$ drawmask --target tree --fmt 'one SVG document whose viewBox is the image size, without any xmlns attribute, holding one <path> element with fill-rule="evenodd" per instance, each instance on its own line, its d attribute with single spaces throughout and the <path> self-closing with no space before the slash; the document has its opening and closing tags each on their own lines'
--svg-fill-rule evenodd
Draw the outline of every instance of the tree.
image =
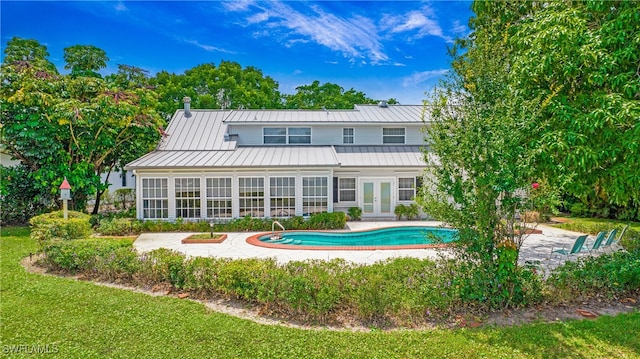
<svg viewBox="0 0 640 359">
<path fill-rule="evenodd" d="M 476 14 L 475 21 L 483 24 L 485 33 L 491 34 L 491 43 L 498 43 L 504 40 L 510 55 L 509 81 L 516 92 L 527 98 L 549 98 L 548 104 L 529 129 L 536 134 L 536 167 L 556 186 L 562 185 L 564 190 L 594 214 L 605 215 L 617 215 L 627 219 L 640 219 L 640 149 L 637 142 L 640 137 L 640 10 L 640 3 L 623 1 L 573 1 L 569 2 L 528 3 L 477 2 L 472 6 Z"/>
<path fill-rule="evenodd" d="M 216 67 L 214 63 L 202 64 L 186 71 L 182 75 L 171 74 L 165 71 L 159 72 L 150 82 L 155 85 L 160 96 L 161 112 L 165 118 L 170 118 L 177 109 L 182 108 L 182 97 L 187 96 L 191 97 L 191 106 L 195 109 L 238 109 L 281 108 L 281 95 L 278 89 L 278 83 L 269 76 L 264 76 L 260 70 L 251 66 L 243 68 L 237 62 L 223 61 Z"/>
<path fill-rule="evenodd" d="M 66 66 L 76 69 L 68 76 L 59 75 L 47 68 L 47 58 L 34 58 L 25 62 L 14 61 L 2 63 L 2 144 L 11 155 L 29 168 L 32 184 L 37 188 L 46 189 L 53 199 L 56 195 L 62 178 L 66 176 L 73 187 L 73 200 L 77 208 L 84 209 L 88 196 L 105 190 L 106 183 L 101 183 L 100 175 L 152 149 L 159 137 L 158 127 L 163 123 L 155 110 L 156 103 L 155 94 L 149 89 L 121 82 L 127 77 L 124 72 L 104 80 L 98 73 L 106 58 L 102 50 L 89 46 L 65 48 L 65 58 L 72 62 Z M 20 53 L 25 51 L 19 48 L 25 41 L 14 41 L 8 45 L 6 53 Z M 46 51 L 38 51 L 39 56 L 46 56 Z"/>
<path fill-rule="evenodd" d="M 64 59 L 66 63 L 65 69 L 71 70 L 71 75 L 75 77 L 81 76 L 102 77 L 97 71 L 106 67 L 106 65 L 109 60 L 105 51 L 94 46 L 90 45 L 75 45 L 64 49 Z"/>
<path fill-rule="evenodd" d="M 345 92 L 343 88 L 337 84 L 329 83 L 320 84 L 317 80 L 309 85 L 303 85 L 296 88 L 296 93 L 292 95 L 285 95 L 285 108 L 296 109 L 353 109 L 354 105 L 359 104 L 371 104 L 378 102 L 365 96 L 363 92 L 357 91 L 352 88 Z"/>
<path fill-rule="evenodd" d="M 533 188 L 531 183 L 548 182 L 536 172 L 534 135 L 530 127 L 550 99 L 524 97 L 509 83 L 509 72 L 512 65 L 510 49 L 505 42 L 506 32 L 494 32 L 491 23 L 485 23 L 483 18 L 475 18 L 471 25 L 473 32 L 469 39 L 459 40 L 451 51 L 453 70 L 434 92 L 427 104 L 426 138 L 428 151 L 425 155 L 427 166 L 425 185 L 419 200 L 426 212 L 458 229 L 455 254 L 461 267 L 457 278 L 462 296 L 479 304 L 495 308 L 519 304 L 524 300 L 527 281 L 523 269 L 518 266 L 519 251 L 526 237 L 524 212 L 537 208 L 539 202 L 552 197 L 554 191 L 542 192 L 537 183 Z"/>
</svg>

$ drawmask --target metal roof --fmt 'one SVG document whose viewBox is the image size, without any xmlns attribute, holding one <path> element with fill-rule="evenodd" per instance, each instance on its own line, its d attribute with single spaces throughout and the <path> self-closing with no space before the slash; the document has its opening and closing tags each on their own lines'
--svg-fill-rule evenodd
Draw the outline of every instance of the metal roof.
<svg viewBox="0 0 640 359">
<path fill-rule="evenodd" d="M 424 155 L 420 146 L 394 146 L 380 145 L 378 146 L 284 146 L 240 147 L 231 151 L 168 151 L 156 150 L 128 164 L 125 169 L 197 168 L 201 169 L 214 168 L 235 168 L 296 167 L 425 167 Z"/>
<path fill-rule="evenodd" d="M 390 105 L 387 107 L 381 107 L 377 105 L 358 105 L 352 110 L 235 110 L 230 112 L 224 121 L 227 124 L 283 123 L 394 123 L 422 123 L 424 106 L 414 105 Z"/>
<path fill-rule="evenodd" d="M 128 164 L 125 168 L 132 169 L 195 168 L 205 169 L 210 168 L 251 168 L 274 167 L 335 167 L 339 165 L 334 152 L 330 146 L 266 146 L 264 147 L 240 147 L 232 151 L 170 151 L 156 150 Z"/>
<path fill-rule="evenodd" d="M 385 108 L 374 105 L 359 105 L 353 110 L 315 111 L 297 110 L 191 110 L 191 116 L 186 118 L 184 110 L 177 110 L 156 150 L 126 165 L 124 169 L 203 168 L 310 167 L 316 166 L 329 167 L 423 167 L 425 163 L 419 146 L 391 146 L 387 145 L 369 146 L 270 146 L 238 147 L 233 137 L 225 139 L 227 132 L 227 123 L 286 122 L 306 122 L 321 123 L 325 122 L 366 123 L 418 123 L 422 121 L 423 106 L 390 105 Z"/>
<path fill-rule="evenodd" d="M 380 145 L 378 146 L 335 146 L 336 155 L 340 163 L 341 167 L 425 167 L 426 164 L 423 158 L 424 156 L 420 146 L 394 146 Z"/>
<path fill-rule="evenodd" d="M 162 139 L 157 148 L 169 151 L 176 150 L 230 150 L 236 148 L 236 140 L 225 141 L 224 135 L 227 131 L 227 127 L 223 122 L 225 117 L 231 111 L 217 110 L 192 110 L 190 118 L 185 116 L 184 110 L 178 110 L 164 132 L 168 135 Z"/>
</svg>

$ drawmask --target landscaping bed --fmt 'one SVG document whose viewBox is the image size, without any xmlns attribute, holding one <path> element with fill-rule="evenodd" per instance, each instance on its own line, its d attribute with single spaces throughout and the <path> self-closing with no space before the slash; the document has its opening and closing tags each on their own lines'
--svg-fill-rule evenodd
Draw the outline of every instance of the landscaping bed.
<svg viewBox="0 0 640 359">
<path fill-rule="evenodd" d="M 227 234 L 213 234 L 213 236 L 208 233 L 203 233 L 199 234 L 190 235 L 189 237 L 182 239 L 181 244 L 218 244 L 224 242 L 227 238 Z"/>
</svg>

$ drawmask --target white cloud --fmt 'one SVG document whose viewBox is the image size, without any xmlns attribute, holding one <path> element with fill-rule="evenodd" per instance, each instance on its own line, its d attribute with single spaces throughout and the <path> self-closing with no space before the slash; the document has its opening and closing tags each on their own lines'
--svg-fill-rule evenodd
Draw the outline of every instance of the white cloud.
<svg viewBox="0 0 640 359">
<path fill-rule="evenodd" d="M 451 39 L 449 37 L 444 35 L 441 27 L 434 13 L 428 6 L 425 6 L 419 10 L 413 10 L 401 15 L 385 15 L 381 20 L 381 27 L 389 32 L 390 34 L 409 33 L 413 34 L 409 39 L 417 39 L 429 36 L 433 36 L 440 37 L 448 41 Z"/>
<path fill-rule="evenodd" d="M 416 86 L 428 80 L 440 77 L 446 74 L 450 70 L 446 69 L 440 69 L 436 70 L 432 70 L 420 72 L 416 72 L 407 77 L 403 78 L 403 87 L 409 87 Z"/>
<path fill-rule="evenodd" d="M 405 67 L 406 65 L 406 64 L 398 62 L 394 62 L 393 65 L 393 66 L 400 67 Z"/>
<path fill-rule="evenodd" d="M 464 34 L 469 30 L 466 25 L 462 24 L 459 20 L 455 20 L 453 23 L 452 27 L 451 32 L 455 34 Z"/>
<path fill-rule="evenodd" d="M 248 25 L 259 24 L 270 29 L 269 36 L 277 39 L 289 47 L 301 42 L 312 41 L 331 50 L 339 52 L 351 60 L 358 59 L 367 59 L 374 64 L 387 61 L 388 57 L 384 52 L 376 26 L 373 21 L 366 17 L 358 16 L 348 18 L 325 12 L 320 6 L 314 5 L 307 8 L 305 12 L 295 9 L 288 4 L 274 1 L 265 3 L 255 3 L 251 6 L 258 11 L 246 18 Z M 227 7 L 227 10 L 246 11 L 249 7 L 241 7 Z M 295 3 L 299 6 L 306 5 L 303 3 Z"/>
<path fill-rule="evenodd" d="M 255 1 L 247 0 L 233 0 L 229 1 L 223 1 L 222 4 L 225 9 L 229 11 L 244 11 L 248 9 L 254 2 Z"/>
<path fill-rule="evenodd" d="M 205 50 L 205 51 L 212 52 L 219 52 L 231 54 L 235 54 L 236 52 L 213 46 L 199 43 L 197 40 L 184 40 L 185 42 L 196 46 Z"/>
<path fill-rule="evenodd" d="M 294 76 L 295 75 L 299 75 L 303 73 L 303 71 L 299 69 L 297 69 L 293 71 Z"/>
</svg>

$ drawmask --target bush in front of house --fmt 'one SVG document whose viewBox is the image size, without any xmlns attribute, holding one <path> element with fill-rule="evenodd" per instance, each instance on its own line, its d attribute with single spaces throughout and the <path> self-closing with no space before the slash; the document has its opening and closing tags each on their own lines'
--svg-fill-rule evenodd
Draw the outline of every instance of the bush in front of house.
<svg viewBox="0 0 640 359">
<path fill-rule="evenodd" d="M 346 215 L 342 212 L 335 212 L 331 213 L 324 212 L 311 214 L 308 218 L 297 216 L 285 218 L 258 218 L 247 216 L 230 220 L 225 222 L 216 221 L 213 228 L 213 232 L 271 231 L 275 219 L 279 222 L 288 230 L 307 230 L 311 229 L 318 230 L 343 229 L 346 224 Z M 105 217 L 98 220 L 96 228 L 97 232 L 103 235 L 115 235 L 119 236 L 137 234 L 144 232 L 207 232 L 211 230 L 209 221 L 204 220 L 190 221 L 179 218 L 174 221 L 166 221 L 154 220 L 142 221 L 130 218 Z"/>
<path fill-rule="evenodd" d="M 88 274 L 94 273 L 107 274 L 106 270 L 112 271 L 133 272 L 137 271 L 133 265 L 137 260 L 137 255 L 132 246 L 134 240 L 128 239 L 106 239 L 91 238 L 87 239 L 79 239 L 64 241 L 52 241 L 44 246 L 45 259 L 52 269 L 66 271 L 73 274 L 82 272 Z M 122 258 L 110 266 L 105 266 L 106 262 L 115 260 L 117 256 L 121 258 L 124 252 L 118 251 L 123 248 L 130 254 Z M 113 274 L 109 272 L 109 277 Z M 104 273 L 98 271 L 105 271 Z"/>
<path fill-rule="evenodd" d="M 238 299 L 258 306 L 261 312 L 299 320 L 329 324 L 348 320 L 370 325 L 387 326 L 408 326 L 419 325 L 430 320 L 437 320 L 453 314 L 461 308 L 482 308 L 482 301 L 466 295 L 462 288 L 463 281 L 470 277 L 464 275 L 464 269 L 454 261 L 439 261 L 410 258 L 400 258 L 368 265 L 351 264 L 341 259 L 326 261 L 317 260 L 295 261 L 280 265 L 273 259 L 237 259 L 188 257 L 181 253 L 166 249 L 159 249 L 138 255 L 133 249 L 131 239 L 93 239 L 57 241 L 48 246 L 46 263 L 53 269 L 100 279 L 122 282 L 145 287 L 162 287 L 189 292 L 192 297 Z M 513 306 L 535 303 L 540 300 L 540 289 L 532 286 Z M 522 281 L 535 280 L 524 276 Z"/>
<path fill-rule="evenodd" d="M 80 212 L 72 211 L 68 211 L 68 219 L 64 220 L 64 211 L 56 211 L 32 217 L 29 221 L 32 227 L 31 232 L 31 237 L 43 245 L 53 240 L 69 240 L 85 238 L 89 237 L 92 233 L 92 229 L 90 223 L 90 216 Z"/>
</svg>

